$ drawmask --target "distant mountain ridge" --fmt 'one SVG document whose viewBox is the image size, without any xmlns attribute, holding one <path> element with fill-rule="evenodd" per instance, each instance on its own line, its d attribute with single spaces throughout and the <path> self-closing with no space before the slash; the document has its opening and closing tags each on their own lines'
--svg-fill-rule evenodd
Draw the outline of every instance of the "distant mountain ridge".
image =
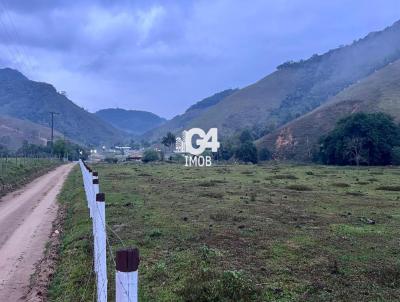
<svg viewBox="0 0 400 302">
<path fill-rule="evenodd" d="M 108 109 L 104 109 L 100 110 L 95 113 L 98 117 L 114 126 L 116 128 L 132 134 L 139 135 L 160 125 L 166 122 L 166 119 L 159 116 L 153 113 L 145 111 L 133 110 L 128 110 L 117 108 L 112 108 Z"/>
<path fill-rule="evenodd" d="M 196 109 L 205 109 L 215 105 L 225 98 L 231 95 L 239 90 L 238 88 L 234 89 L 229 89 L 213 94 L 213 95 L 202 100 L 189 107 L 186 111 L 187 112 L 192 111 Z"/>
<path fill-rule="evenodd" d="M 62 133 L 66 137 L 82 144 L 89 145 L 95 145 L 112 144 L 125 140 L 125 134 L 99 118 L 93 114 L 86 111 L 75 104 L 65 96 L 57 92 L 55 88 L 51 85 L 46 83 L 31 81 L 19 72 L 9 68 L 0 69 L 0 114 L 35 123 L 47 127 L 50 125 L 50 111 L 61 113 L 55 117 L 55 129 Z"/>
</svg>

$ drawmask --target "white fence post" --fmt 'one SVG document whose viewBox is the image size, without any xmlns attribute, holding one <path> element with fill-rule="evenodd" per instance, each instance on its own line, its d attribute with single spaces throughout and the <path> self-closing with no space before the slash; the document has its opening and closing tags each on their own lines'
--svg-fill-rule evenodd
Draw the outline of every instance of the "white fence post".
<svg viewBox="0 0 400 302">
<path fill-rule="evenodd" d="M 89 207 L 91 215 L 92 221 L 92 229 L 94 244 L 94 261 L 95 265 L 94 268 L 97 274 L 98 266 L 98 251 L 99 253 L 98 246 L 98 242 L 97 229 L 96 225 L 97 221 L 96 218 L 98 217 L 94 214 L 95 208 L 97 195 L 99 192 L 99 179 L 94 178 L 92 181 L 93 185 L 93 195 L 90 201 L 89 200 L 90 204 Z"/>
<path fill-rule="evenodd" d="M 97 256 L 96 263 L 98 263 L 97 278 L 97 294 L 98 302 L 107 302 L 107 282 L 108 284 L 107 275 L 106 252 L 106 244 L 105 207 L 105 193 L 96 193 L 96 203 L 94 213 L 94 218 L 96 231 L 95 235 L 97 239 Z"/>
<path fill-rule="evenodd" d="M 96 274 L 97 298 L 97 302 L 107 302 L 107 290 L 108 284 L 107 275 L 106 250 L 107 252 L 105 209 L 105 193 L 99 193 L 99 184 L 98 173 L 93 171 L 84 161 L 80 160 L 80 166 L 82 174 L 85 192 L 91 219 L 92 217 L 92 227 L 94 242 L 94 269 Z"/>
<path fill-rule="evenodd" d="M 139 252 L 137 248 L 132 249 L 128 249 L 118 250 L 116 254 L 116 274 L 115 278 L 116 286 L 116 302 L 138 302 L 138 268 L 140 260 L 139 256 Z"/>
</svg>

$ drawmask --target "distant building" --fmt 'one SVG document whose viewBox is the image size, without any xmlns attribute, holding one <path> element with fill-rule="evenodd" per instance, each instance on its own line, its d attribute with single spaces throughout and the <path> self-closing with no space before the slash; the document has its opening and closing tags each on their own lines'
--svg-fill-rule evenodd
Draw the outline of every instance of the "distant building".
<svg viewBox="0 0 400 302">
<path fill-rule="evenodd" d="M 126 158 L 126 161 L 141 161 L 143 156 L 143 153 L 141 152 L 134 152 L 130 153 Z"/>
</svg>

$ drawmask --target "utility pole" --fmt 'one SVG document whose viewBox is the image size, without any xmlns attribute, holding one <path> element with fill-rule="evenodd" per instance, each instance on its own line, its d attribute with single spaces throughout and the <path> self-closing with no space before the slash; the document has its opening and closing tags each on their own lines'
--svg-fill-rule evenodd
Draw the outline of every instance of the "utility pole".
<svg viewBox="0 0 400 302">
<path fill-rule="evenodd" d="M 53 153 L 54 149 L 53 147 L 54 145 L 54 115 L 58 115 L 60 113 L 52 111 L 48 113 L 52 114 L 51 115 L 51 154 L 53 157 Z"/>
</svg>

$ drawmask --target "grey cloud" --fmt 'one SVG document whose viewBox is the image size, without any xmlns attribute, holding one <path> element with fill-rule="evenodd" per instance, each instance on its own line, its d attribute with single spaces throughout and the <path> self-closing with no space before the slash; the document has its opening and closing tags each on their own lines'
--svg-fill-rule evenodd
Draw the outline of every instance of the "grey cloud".
<svg viewBox="0 0 400 302">
<path fill-rule="evenodd" d="M 1 64 L 21 69 L 31 78 L 52 83 L 60 90 L 66 90 L 71 98 L 80 105 L 91 110 L 113 106 L 149 110 L 167 117 L 183 112 L 190 104 L 219 90 L 244 86 L 265 76 L 285 60 L 306 58 L 315 53 L 322 53 L 341 44 L 349 43 L 371 31 L 378 30 L 395 22 L 400 4 L 397 0 L 346 1 L 292 0 L 269 1 L 261 0 L 244 1 L 234 0 L 182 1 L 177 0 L 151 1 L 76 0 L 72 1 L 36 0 L 9 0 L 0 5 L 0 16 L 5 25 L 0 24 L 0 46 Z M 19 38 L 12 34 L 10 39 L 7 30 L 12 28 L 11 22 L 15 25 Z M 24 62 L 28 56 L 34 68 L 28 68 Z M 15 49 L 20 49 L 26 56 L 15 56 Z"/>
</svg>

